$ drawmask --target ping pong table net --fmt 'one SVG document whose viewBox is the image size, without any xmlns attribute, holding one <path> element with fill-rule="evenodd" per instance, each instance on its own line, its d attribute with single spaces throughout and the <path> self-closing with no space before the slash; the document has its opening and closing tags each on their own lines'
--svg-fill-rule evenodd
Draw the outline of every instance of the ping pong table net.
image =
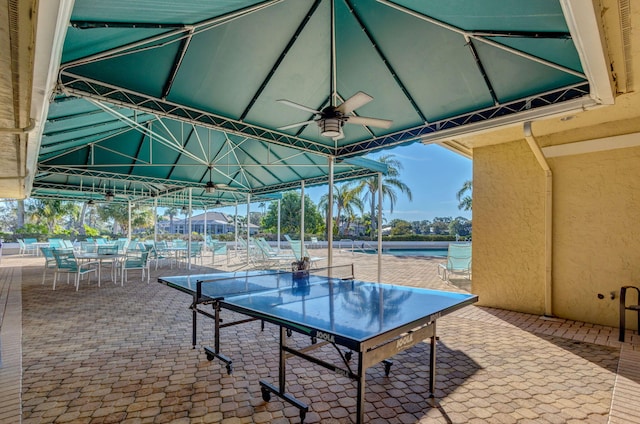
<svg viewBox="0 0 640 424">
<path fill-rule="evenodd" d="M 313 275 L 330 278 L 334 278 L 344 280 L 352 280 L 355 278 L 354 273 L 354 264 L 346 264 L 344 265 L 337 265 L 329 267 L 315 268 L 307 268 L 301 271 L 309 275 Z"/>
</svg>

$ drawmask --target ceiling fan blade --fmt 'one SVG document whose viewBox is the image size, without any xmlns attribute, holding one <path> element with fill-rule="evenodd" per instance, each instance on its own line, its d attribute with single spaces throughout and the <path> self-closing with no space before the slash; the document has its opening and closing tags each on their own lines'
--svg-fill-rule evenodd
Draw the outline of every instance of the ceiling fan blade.
<svg viewBox="0 0 640 424">
<path fill-rule="evenodd" d="M 306 121 L 288 125 L 286 126 L 276 128 L 279 130 L 285 130 L 294 128 L 310 124 L 316 122 L 313 120 L 308 120 L 310 121 Z"/>
<path fill-rule="evenodd" d="M 335 109 L 345 115 L 349 114 L 356 109 L 360 107 L 373 100 L 373 97 L 361 91 L 355 94 L 341 104 Z"/>
<path fill-rule="evenodd" d="M 321 114 L 321 112 L 300 104 L 284 99 L 278 99 L 277 102 L 299 109 L 315 114 Z"/>
<path fill-rule="evenodd" d="M 353 124 L 358 124 L 371 127 L 375 127 L 388 129 L 392 125 L 393 121 L 389 120 L 375 118 L 356 116 L 348 116 L 346 123 Z"/>
</svg>

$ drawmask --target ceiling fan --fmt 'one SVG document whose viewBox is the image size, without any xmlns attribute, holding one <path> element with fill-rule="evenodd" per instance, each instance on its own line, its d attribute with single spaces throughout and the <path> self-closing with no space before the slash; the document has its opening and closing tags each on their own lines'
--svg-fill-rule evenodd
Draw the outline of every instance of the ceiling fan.
<svg viewBox="0 0 640 424">
<path fill-rule="evenodd" d="M 321 135 L 335 139 L 339 139 L 344 137 L 342 128 L 345 123 L 376 127 L 388 129 L 393 122 L 389 120 L 351 115 L 354 110 L 370 102 L 374 98 L 361 91 L 355 94 L 338 106 L 330 105 L 319 111 L 311 108 L 288 100 L 282 99 L 276 100 L 279 102 L 295 108 L 307 111 L 316 115 L 310 120 L 289 125 L 278 128 L 280 130 L 284 130 L 306 125 L 315 122 L 320 129 Z M 332 95 L 332 99 L 338 96 Z"/>
<path fill-rule="evenodd" d="M 277 128 L 283 130 L 304 126 L 314 122 L 319 126 L 321 135 L 336 140 L 343 138 L 344 134 L 342 128 L 345 123 L 376 127 L 388 129 L 392 123 L 390 120 L 358 116 L 352 114 L 356 109 L 372 101 L 373 97 L 361 91 L 358 92 L 339 105 L 336 104 L 338 97 L 337 89 L 336 62 L 336 40 L 335 7 L 334 1 L 330 1 L 331 13 L 331 64 L 330 68 L 331 72 L 330 105 L 320 110 L 316 110 L 310 107 L 302 105 L 286 99 L 279 99 L 277 101 L 286 105 L 315 114 L 312 119 L 305 121 Z"/>
<path fill-rule="evenodd" d="M 222 183 L 213 183 L 212 178 L 213 165 L 209 165 L 208 167 L 209 177 L 209 181 L 204 185 L 204 189 L 206 193 L 210 194 L 215 192 L 216 190 L 229 191 L 233 191 L 233 189 L 226 184 Z"/>
<path fill-rule="evenodd" d="M 212 165 L 208 165 L 209 175 L 209 181 L 206 183 L 204 188 L 206 193 L 212 193 L 216 190 L 216 186 L 212 181 Z"/>
</svg>

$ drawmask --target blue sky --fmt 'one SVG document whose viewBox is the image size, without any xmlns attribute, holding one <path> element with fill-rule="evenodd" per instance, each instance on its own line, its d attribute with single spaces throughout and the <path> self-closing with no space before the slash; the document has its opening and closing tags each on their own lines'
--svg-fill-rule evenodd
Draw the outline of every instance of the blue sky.
<svg viewBox="0 0 640 424">
<path fill-rule="evenodd" d="M 383 209 L 384 217 L 387 222 L 393 219 L 403 219 L 409 221 L 414 221 L 449 216 L 454 218 L 460 216 L 471 219 L 471 212 L 459 210 L 456 195 L 465 181 L 472 179 L 472 161 L 437 145 L 424 145 L 420 143 L 414 143 L 408 146 L 401 146 L 366 156 L 373 159 L 385 154 L 393 154 L 402 164 L 400 179 L 408 185 L 412 193 L 413 201 L 409 201 L 406 196 L 398 192 L 398 200 L 394 207 L 393 215 L 389 209 L 389 203 L 386 199 Z M 309 188 L 304 191 L 316 202 L 327 192 L 327 186 Z"/>
<path fill-rule="evenodd" d="M 414 199 L 410 201 L 398 191 L 398 200 L 394 207 L 393 215 L 390 213 L 388 201 L 384 204 L 384 218 L 388 222 L 394 219 L 403 219 L 408 221 L 431 220 L 436 217 L 450 217 L 454 218 L 460 216 L 471 219 L 471 212 L 459 210 L 456 194 L 466 180 L 472 180 L 472 161 L 437 145 L 424 145 L 420 143 L 414 143 L 408 146 L 402 146 L 369 155 L 370 159 L 375 159 L 381 155 L 390 153 L 402 162 L 401 178 L 410 188 Z M 307 187 L 305 191 L 317 205 L 321 196 L 327 193 L 327 186 Z M 239 215 L 246 215 L 246 205 L 239 205 L 238 210 Z M 222 208 L 222 212 L 233 214 L 235 208 Z M 251 204 L 251 211 L 258 211 L 258 204 Z"/>
</svg>

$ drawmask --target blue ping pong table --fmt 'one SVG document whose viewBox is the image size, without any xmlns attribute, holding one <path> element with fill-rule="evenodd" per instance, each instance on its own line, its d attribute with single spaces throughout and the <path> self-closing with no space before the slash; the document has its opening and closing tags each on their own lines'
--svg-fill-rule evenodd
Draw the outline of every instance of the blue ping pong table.
<svg viewBox="0 0 640 424">
<path fill-rule="evenodd" d="M 214 348 L 204 347 L 208 360 L 217 358 L 226 363 L 228 373 L 232 373 L 232 360 L 220 352 L 220 329 L 254 320 L 275 324 L 280 328 L 279 387 L 265 381 L 259 381 L 263 400 L 269 401 L 272 393 L 298 408 L 303 422 L 309 407 L 287 392 L 285 386 L 287 356 L 297 356 L 357 381 L 357 424 L 364 421 L 365 372 L 368 368 L 379 363 L 385 363 L 385 374 L 389 374 L 391 364 L 388 359 L 424 340 L 430 339 L 430 373 L 429 384 L 430 396 L 434 396 L 436 360 L 436 322 L 438 318 L 477 301 L 475 295 L 359 281 L 353 278 L 353 265 L 299 272 L 255 271 L 160 277 L 159 282 L 192 295 L 192 345 L 196 346 L 197 315 L 202 314 L 215 320 Z M 327 344 L 334 345 L 343 362 L 337 366 L 310 354 L 314 349 Z M 297 349 L 287 345 L 287 339 L 294 332 L 309 336 L 310 345 Z M 221 321 L 221 309 L 234 311 L 248 318 L 231 322 Z M 352 352 L 357 353 L 357 364 L 352 365 Z M 213 313 L 204 309 L 205 305 L 212 305 Z M 346 353 L 341 351 L 338 345 L 348 349 Z"/>
</svg>

